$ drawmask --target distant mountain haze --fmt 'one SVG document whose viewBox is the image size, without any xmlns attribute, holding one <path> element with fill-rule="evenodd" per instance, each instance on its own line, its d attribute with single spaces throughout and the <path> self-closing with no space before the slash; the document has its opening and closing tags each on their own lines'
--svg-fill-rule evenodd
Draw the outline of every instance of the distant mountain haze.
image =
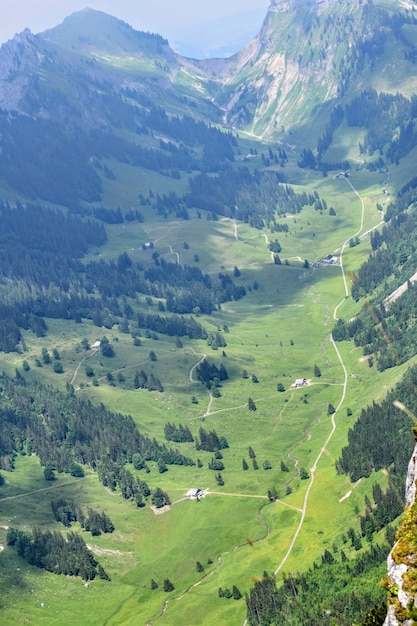
<svg viewBox="0 0 417 626">
<path fill-rule="evenodd" d="M 108 0 L 65 0 L 57 3 L 53 0 L 44 0 L 34 3 L 30 0 L 17 0 L 11 9 L 2 12 L 2 18 L 0 26 L 0 43 L 5 42 L 28 27 L 34 34 L 55 26 L 72 13 L 88 7 L 114 15 L 132 25 L 135 29 L 159 33 L 169 40 L 171 45 L 178 53 L 194 58 L 225 57 L 235 53 L 253 37 L 259 29 L 269 4 L 268 0 L 229 0 L 225 2 L 217 0 L 207 3 L 196 3 L 191 0 L 155 0 L 149 3 L 138 3 L 131 0 L 121 0 L 116 4 Z"/>
</svg>

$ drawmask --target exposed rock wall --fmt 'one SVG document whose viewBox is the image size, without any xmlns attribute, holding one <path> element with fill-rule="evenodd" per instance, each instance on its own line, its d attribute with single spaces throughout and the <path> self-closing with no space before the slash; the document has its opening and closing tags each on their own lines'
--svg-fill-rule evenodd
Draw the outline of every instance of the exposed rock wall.
<svg viewBox="0 0 417 626">
<path fill-rule="evenodd" d="M 401 535 L 406 533 L 406 520 L 399 530 L 398 540 L 390 554 L 387 562 L 390 597 L 390 604 L 384 626 L 411 626 L 416 622 L 408 617 L 409 606 L 416 606 L 416 596 L 410 593 L 406 588 L 406 581 L 403 576 L 409 573 L 411 569 L 415 568 L 414 562 L 411 565 L 411 558 L 404 558 L 400 553 L 399 547 L 403 540 Z M 409 509 L 405 517 L 416 505 L 417 456 L 417 443 L 409 464 L 406 483 L 406 505 Z"/>
</svg>

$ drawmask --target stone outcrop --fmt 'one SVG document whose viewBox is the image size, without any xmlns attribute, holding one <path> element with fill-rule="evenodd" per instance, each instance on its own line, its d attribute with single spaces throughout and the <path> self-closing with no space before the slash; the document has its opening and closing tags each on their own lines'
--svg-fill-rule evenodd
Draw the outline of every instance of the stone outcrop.
<svg viewBox="0 0 417 626">
<path fill-rule="evenodd" d="M 407 531 L 413 530 L 413 510 L 416 506 L 417 454 L 417 445 L 416 445 L 408 467 L 405 496 L 407 509 L 404 521 L 401 525 L 398 534 L 398 541 L 394 546 L 387 560 L 388 578 L 388 588 L 390 597 L 388 613 L 383 626 L 412 626 L 415 622 L 409 612 L 417 607 L 416 596 L 414 592 L 410 590 L 408 580 L 413 577 L 408 576 L 416 566 L 414 562 L 415 558 L 412 541 L 409 537 Z M 404 554 L 404 549 L 408 544 L 410 548 L 410 554 Z"/>
</svg>

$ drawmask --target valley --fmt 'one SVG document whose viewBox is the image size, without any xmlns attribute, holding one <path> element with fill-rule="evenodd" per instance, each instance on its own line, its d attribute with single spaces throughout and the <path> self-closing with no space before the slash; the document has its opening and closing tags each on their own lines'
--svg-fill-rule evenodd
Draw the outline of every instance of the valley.
<svg viewBox="0 0 417 626">
<path fill-rule="evenodd" d="M 0 619 L 2 624 L 67 625 L 197 624 L 319 626 L 384 624 L 388 583 L 380 584 L 404 507 L 404 483 L 415 437 L 417 341 L 414 276 L 417 268 L 415 51 L 417 44 L 415 9 L 389 0 L 309 3 L 304 13 L 296 1 L 273 0 L 259 35 L 234 58 L 197 61 L 177 56 L 161 36 L 135 31 L 127 24 L 90 8 L 72 15 L 55 28 L 38 35 L 25 31 L 0 48 Z"/>
<path fill-rule="evenodd" d="M 228 328 L 224 359 L 231 379 L 221 386 L 221 398 L 213 398 L 195 378 L 195 370 L 205 353 L 210 361 L 220 350 L 213 352 L 206 342 L 183 340 L 183 348 L 175 348 L 175 341 L 160 335 L 158 340 L 141 338 L 142 346 L 134 347 L 130 336 L 111 329 L 110 336 L 117 354 L 103 369 L 103 358 L 97 349 L 87 353 L 76 350 L 84 336 L 93 344 L 101 336 L 98 328 L 55 321 L 44 339 L 25 337 L 27 352 L 21 358 L 11 354 L 3 364 L 12 369 L 21 366 L 23 358 L 30 363 L 43 347 L 57 346 L 65 372 L 58 376 L 49 370 L 39 372 L 64 389 L 67 383 L 73 384 L 77 395 L 132 415 L 144 433 L 163 438 L 163 425 L 167 421 L 186 423 L 195 432 L 200 424 L 227 437 L 231 449 L 224 452 L 223 487 L 216 486 L 211 470 L 171 467 L 160 479 L 153 471 L 145 477 L 151 488 L 163 484 L 174 504 L 157 518 L 152 511 L 136 509 L 118 494 L 105 491 L 92 473 L 83 479 L 60 483 L 51 488 L 103 508 L 117 526 L 113 537 L 94 540 L 93 553 L 100 554 L 100 560 L 111 571 L 112 585 L 117 587 L 119 609 L 111 618 L 105 602 L 90 623 L 130 623 L 134 616 L 152 624 L 165 602 L 164 591 L 147 591 L 151 578 L 175 578 L 175 590 L 161 618 L 165 624 L 186 623 L 197 610 L 201 624 L 211 621 L 217 611 L 227 623 L 244 622 L 245 608 L 242 602 L 229 601 L 228 606 L 217 597 L 217 587 L 236 585 L 243 593 L 257 572 L 297 570 L 300 558 L 307 564 L 338 538 L 343 521 L 347 523 L 369 487 L 364 484 L 352 485 L 334 472 L 334 458 L 355 414 L 375 383 L 367 363 L 356 350 L 340 348 L 329 338 L 334 316 L 346 307 L 353 311 L 350 299 L 345 300 L 347 279 L 344 267 L 355 267 L 355 258 L 361 247 L 369 248 L 369 233 L 357 248 L 345 247 L 351 236 L 360 235 L 380 223 L 375 207 L 366 207 L 345 180 L 330 180 L 325 183 L 340 199 L 338 214 L 345 213 L 347 240 L 330 231 L 328 242 L 323 235 L 313 258 L 309 241 L 304 241 L 304 224 L 308 222 L 320 229 L 320 221 L 329 219 L 311 210 L 287 221 L 292 225 L 282 249 L 290 260 L 288 266 L 272 264 L 263 233 L 230 221 L 153 224 L 154 231 L 146 237 L 156 242 L 155 249 L 168 258 L 198 250 L 206 269 L 239 265 L 240 280 L 249 286 L 255 278 L 260 285 L 242 300 L 222 306 L 220 311 L 202 319 L 208 328 Z M 16 491 L 26 463 L 9 476 L 16 479 L 16 487 L 9 477 L 3 490 L 1 524 L 11 525 L 25 510 L 34 510 L 34 499 L 42 513 L 30 522 L 50 526 L 47 513 L 52 495 L 42 489 L 41 467 L 34 482 L 37 488 L 22 494 Z M 159 359 L 151 366 L 164 384 L 164 393 L 128 390 L 135 371 L 148 363 L 151 346 Z M 48 606 L 48 623 L 53 623 L 54 612 L 63 620 L 60 596 L 53 581 L 50 594 L 44 588 L 44 606 L 39 608 L 39 621 Z M 95 586 L 107 595 L 107 584 L 94 582 L 85 590 L 78 581 L 71 583 L 69 614 Z M 129 240 L 143 241 L 125 228 L 112 227 L 109 244 L 111 250 Z M 34 610 L 31 594 L 18 589 L 17 613 Z M 248 445 L 255 449 L 260 469 L 242 471 L 242 458 L 247 457 Z M 197 504 L 182 498 L 191 486 L 208 489 L 208 495 Z M 340 254 L 337 266 L 315 267 L 315 264 L 328 251 Z M 87 364 L 93 368 L 99 385 L 94 387 L 84 373 Z M 299 390 L 290 388 L 295 379 L 302 377 L 313 381 Z M 275 487 L 279 493 L 276 503 L 269 503 L 266 492 Z M 256 405 L 256 413 L 247 410 L 247 398 L 252 397 Z M 201 576 L 195 570 L 194 561 L 204 563 L 205 570 Z M 331 510 L 337 521 L 333 531 L 327 522 Z M 321 379 L 315 379 L 312 368 L 316 362 L 321 370 Z M 308 479 L 300 480 L 300 468 L 308 468 Z M 106 372 L 109 367 L 115 383 L 109 387 Z M 302 268 L 304 257 L 310 256 L 311 268 Z M 37 573 L 30 573 L 30 586 L 36 586 Z M 330 402 L 337 411 L 329 417 L 326 410 Z M 354 408 L 353 417 L 346 418 L 346 406 Z M 265 471 L 261 467 L 266 458 L 273 469 Z M 13 611 L 10 605 L 4 614 L 13 621 Z M 128 254 L 148 255 L 140 247 Z M 276 392 L 277 382 L 284 383 L 285 392 Z M 39 376 L 34 367 L 26 374 L 30 378 Z M 326 493 L 326 510 L 320 507 L 324 491 Z M 289 468 L 288 474 L 279 469 L 283 461 Z M 188 252 L 180 243 L 185 240 L 191 245 Z M 163 550 L 154 550 L 164 536 Z M 347 210 L 343 208 L 345 196 L 350 196 Z M 195 396 L 199 404 L 192 405 L 190 397 Z M 242 378 L 243 368 L 248 370 L 247 378 Z M 374 392 L 382 384 L 379 376 Z M 121 576 L 122 585 L 112 580 Z M 251 377 L 256 374 L 258 382 L 254 384 Z M 385 380 L 392 385 L 392 374 Z"/>
</svg>

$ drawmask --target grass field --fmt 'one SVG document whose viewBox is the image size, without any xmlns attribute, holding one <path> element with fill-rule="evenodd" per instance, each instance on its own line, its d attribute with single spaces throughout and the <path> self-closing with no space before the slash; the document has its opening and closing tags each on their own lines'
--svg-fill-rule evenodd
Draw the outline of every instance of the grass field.
<svg viewBox="0 0 417 626">
<path fill-rule="evenodd" d="M 245 617 L 245 602 L 218 598 L 218 588 L 237 585 L 243 595 L 264 572 L 307 569 L 327 546 L 342 545 L 342 532 L 355 523 L 366 493 L 370 493 L 375 476 L 356 485 L 336 473 L 335 462 L 362 407 L 372 398 L 380 399 L 402 374 L 404 366 L 380 374 L 371 369 L 353 344 L 339 345 L 340 360 L 330 340 L 336 305 L 340 316 L 351 318 L 360 306 L 346 296 L 340 266 L 318 268 L 313 264 L 331 252 L 339 255 L 346 241 L 371 229 L 381 221 L 375 205 L 381 198 L 381 175 L 359 171 L 349 179 L 361 198 L 343 180 L 330 177 L 298 181 L 319 193 L 336 212 L 335 218 L 310 209 L 288 219 L 289 234 L 277 233 L 287 265 L 276 266 L 272 263 L 266 239 L 275 237 L 229 220 L 212 221 L 193 219 L 185 222 L 153 217 L 142 224 L 108 227 L 109 241 L 100 254 L 108 260 L 126 249 L 135 261 L 148 263 L 150 253 L 141 249 L 144 240 L 153 240 L 160 255 L 170 261 L 178 254 L 181 263 L 191 263 L 197 251 L 202 271 L 214 273 L 238 266 L 242 276 L 236 279 L 248 289 L 245 299 L 225 304 L 211 316 L 197 319 L 209 330 L 221 329 L 228 344 L 223 350 L 212 350 L 205 341 L 184 339 L 180 349 L 174 339 L 161 334 L 157 340 L 141 336 L 141 346 L 134 346 L 132 337 L 116 328 L 99 330 L 86 320 L 83 325 L 55 320 L 48 321 L 49 334 L 41 340 L 26 332 L 27 353 L 7 355 L 2 366 L 11 374 L 26 360 L 32 368 L 26 376 L 46 380 L 64 389 L 67 383 L 73 384 L 77 394 L 119 412 L 131 414 L 143 433 L 163 441 L 166 421 L 187 424 L 195 436 L 201 425 L 226 437 L 230 447 L 224 451 L 224 486 L 219 487 L 207 465 L 213 454 L 194 450 L 193 444 L 179 444 L 183 453 L 202 460 L 203 467 L 171 467 L 161 476 L 152 462 L 150 474 L 138 473 L 152 488 L 159 486 L 168 492 L 174 506 L 157 516 L 150 508 L 140 509 L 104 488 L 92 473 L 79 480 L 60 474 L 52 485 L 44 480 L 42 469 L 35 457 L 18 457 L 15 471 L 7 474 L 0 501 L 0 544 L 5 545 L 6 526 L 56 528 L 49 502 L 56 494 L 106 512 L 115 524 L 115 533 L 98 537 L 82 534 L 113 581 L 95 581 L 86 588 L 81 581 L 45 573 L 28 566 L 6 548 L 0 555 L 0 576 L 5 582 L 1 613 L 1 624 L 41 624 L 127 625 L 150 623 L 160 615 L 160 624 L 242 624 Z M 213 398 L 191 372 L 204 355 L 227 368 L 230 378 L 221 385 L 219 398 Z M 356 271 L 371 250 L 368 236 L 356 247 L 344 247 L 343 260 L 346 273 Z M 163 393 L 132 389 L 135 370 L 142 368 L 157 375 L 164 387 Z M 112 341 L 116 354 L 112 359 L 84 350 L 80 343 L 85 337 L 91 343 L 105 335 Z M 35 366 L 43 348 L 58 349 L 65 373 L 55 374 L 51 365 Z M 210 490 L 208 496 L 199 502 L 181 499 L 191 486 Z M 141 297 L 131 302 L 133 309 L 158 312 L 156 300 L 149 304 Z M 94 387 L 85 370 L 86 365 L 91 366 L 100 385 Z M 312 383 L 295 390 L 291 386 L 296 378 L 305 378 Z M 175 590 L 167 594 L 162 588 L 165 577 L 173 582 Z M 335 430 L 327 410 L 330 402 L 336 408 Z M 277 489 L 279 500 L 270 504 L 266 492 Z M 248 447 L 254 450 L 259 469 L 253 469 Z M 248 398 L 255 402 L 256 412 L 248 411 Z M 314 378 L 314 364 L 318 365 L 323 376 Z M 108 385 L 107 373 L 112 372 L 116 385 Z M 300 478 L 300 468 L 306 468 L 309 478 Z M 158 360 L 150 362 L 149 351 L 155 351 Z M 205 567 L 203 572 L 196 571 L 197 560 Z M 283 383 L 285 392 L 277 392 L 277 383 Z M 248 462 L 249 470 L 242 470 L 242 459 Z M 160 585 L 151 591 L 151 578 Z M 313 267 L 303 268 L 305 258 Z M 261 466 L 268 459 L 270 470 Z M 283 461 L 289 471 L 280 470 Z"/>
</svg>

